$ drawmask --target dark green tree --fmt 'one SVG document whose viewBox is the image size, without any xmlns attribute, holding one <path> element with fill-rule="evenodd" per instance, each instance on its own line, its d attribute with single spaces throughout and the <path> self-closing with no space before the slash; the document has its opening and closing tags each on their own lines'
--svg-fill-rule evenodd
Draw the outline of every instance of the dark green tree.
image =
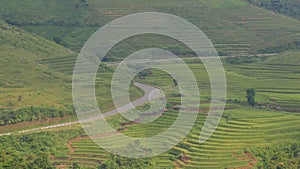
<svg viewBox="0 0 300 169">
<path fill-rule="evenodd" d="M 57 43 L 57 44 L 61 44 L 63 40 L 62 37 L 58 36 L 54 36 L 53 39 L 53 41 Z"/>
<path fill-rule="evenodd" d="M 256 105 L 255 98 L 254 98 L 256 94 L 256 93 L 255 89 L 251 88 L 249 89 L 247 89 L 246 92 L 246 96 L 248 104 L 253 107 Z"/>
<path fill-rule="evenodd" d="M 36 169 L 41 169 L 39 168 L 48 169 L 54 169 L 54 167 L 51 163 L 49 157 L 49 155 L 44 153 L 40 153 L 36 156 L 38 157 L 33 161 L 34 162 L 30 164 L 29 168 Z"/>
</svg>

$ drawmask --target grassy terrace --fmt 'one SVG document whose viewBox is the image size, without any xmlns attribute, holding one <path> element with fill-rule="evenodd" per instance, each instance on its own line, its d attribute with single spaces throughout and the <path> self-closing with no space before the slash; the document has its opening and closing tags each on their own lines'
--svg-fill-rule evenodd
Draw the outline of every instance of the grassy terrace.
<svg viewBox="0 0 300 169">
<path fill-rule="evenodd" d="M 209 95 L 209 85 L 205 83 L 207 75 L 202 64 L 189 64 L 198 79 L 199 86 L 201 91 L 208 92 L 202 94 L 202 105 L 203 111 L 199 113 L 196 123 L 185 139 L 179 144 L 171 150 L 152 159 L 158 168 L 173 168 L 176 166 L 182 168 L 228 168 L 251 167 L 260 161 L 260 159 L 250 154 L 252 150 L 271 146 L 278 143 L 286 143 L 300 140 L 300 134 L 298 129 L 300 121 L 300 115 L 296 113 L 291 113 L 283 112 L 288 110 L 299 111 L 299 75 L 292 73 L 297 70 L 298 66 L 290 67 L 286 67 L 283 65 L 265 65 L 257 63 L 252 64 L 243 64 L 232 66 L 225 64 L 225 67 L 228 80 L 228 99 L 237 100 L 237 103 L 228 103 L 227 108 L 219 125 L 213 135 L 206 143 L 202 144 L 198 142 L 200 132 L 206 117 L 205 110 L 209 105 L 205 100 Z M 124 134 L 134 137 L 150 137 L 167 129 L 177 117 L 177 111 L 171 109 L 153 122 L 144 124 L 126 124 L 127 120 L 118 115 L 107 120 Z M 55 160 L 55 163 L 69 165 L 74 161 L 83 166 L 92 167 L 106 160 L 111 155 L 96 145 L 93 141 L 85 137 L 80 139 L 72 141 L 73 151 L 69 152 L 68 157 L 71 160 Z M 153 69 L 153 75 L 142 80 L 137 78 L 137 80 L 151 85 L 158 86 L 165 92 L 168 97 L 168 102 L 174 105 L 178 104 L 181 100 L 176 96 L 177 90 L 172 84 L 171 78 L 164 72 Z M 251 87 L 257 88 L 257 101 L 263 105 L 263 109 L 250 108 L 244 105 L 245 90 Z M 295 80 L 285 81 L 281 79 L 288 76 Z M 276 84 L 276 87 L 271 85 Z"/>
<path fill-rule="evenodd" d="M 1 108 L 7 108 L 18 109 L 31 106 L 35 106 L 50 105 L 54 107 L 63 107 L 66 103 L 70 102 L 70 94 L 68 91 L 68 86 L 65 82 L 66 76 L 60 73 L 50 69 L 45 65 L 37 63 L 37 60 L 41 60 L 46 58 L 50 58 L 54 56 L 65 56 L 74 55 L 74 52 L 45 39 L 28 33 L 21 29 L 10 25 L 1 20 L 0 21 L 0 33 L 1 39 L 0 52 L 1 58 L 0 69 L 1 73 L 0 78 L 0 100 Z M 17 99 L 18 95 L 22 95 L 23 99 L 22 104 L 19 105 Z"/>
<path fill-rule="evenodd" d="M 253 159 L 245 155 L 245 152 L 248 152 L 257 147 L 264 147 L 281 142 L 289 142 L 295 140 L 299 140 L 300 135 L 297 129 L 300 119 L 300 115 L 287 114 L 280 112 L 276 112 L 261 110 L 257 111 L 253 117 L 253 110 L 247 108 L 241 108 L 237 110 L 227 110 L 224 114 L 232 114 L 231 119 L 223 118 L 219 126 L 212 137 L 205 144 L 198 144 L 199 132 L 203 124 L 205 116 L 201 113 L 198 118 L 197 122 L 186 138 L 178 145 L 168 152 L 153 159 L 159 168 L 172 168 L 175 164 L 179 164 L 183 168 L 233 168 L 245 167 L 249 165 Z M 78 164 L 85 166 L 95 166 L 109 157 L 109 153 L 95 145 L 93 141 L 88 138 L 82 138 L 71 143 L 75 152 L 70 152 L 68 156 L 69 160 L 55 160 L 56 163 L 69 165 L 73 162 L 78 162 Z M 159 123 L 159 125 L 142 125 L 138 124 L 126 126 L 126 130 L 122 130 L 122 133 L 131 136 L 150 137 L 155 131 L 160 131 L 169 127 L 167 123 Z M 157 121 L 168 121 L 174 118 L 174 112 L 167 112 Z M 239 117 L 243 114 L 243 118 Z"/>
</svg>

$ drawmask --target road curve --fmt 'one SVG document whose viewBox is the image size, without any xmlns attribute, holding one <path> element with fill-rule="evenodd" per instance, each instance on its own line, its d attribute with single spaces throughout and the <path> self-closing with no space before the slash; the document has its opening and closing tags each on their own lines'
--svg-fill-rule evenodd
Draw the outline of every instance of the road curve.
<svg viewBox="0 0 300 169">
<path fill-rule="evenodd" d="M 143 104 L 159 96 L 160 94 L 160 90 L 151 86 L 135 82 L 134 81 L 134 85 L 144 90 L 144 96 L 132 102 L 117 109 L 98 115 L 91 118 L 83 119 L 79 121 L 76 121 L 58 124 L 53 125 L 49 126 L 42 127 L 25 130 L 0 134 L 0 138 L 2 136 L 14 134 L 28 133 L 29 132 L 44 130 L 56 128 L 70 125 L 77 124 L 84 122 L 87 122 L 103 118 L 117 114 L 121 112 L 124 112 L 129 110 L 133 108 Z"/>
</svg>

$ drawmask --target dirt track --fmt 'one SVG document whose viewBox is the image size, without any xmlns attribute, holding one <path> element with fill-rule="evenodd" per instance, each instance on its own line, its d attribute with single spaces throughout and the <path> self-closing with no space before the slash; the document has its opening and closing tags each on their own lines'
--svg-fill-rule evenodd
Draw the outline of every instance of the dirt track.
<svg viewBox="0 0 300 169">
<path fill-rule="evenodd" d="M 156 92 L 152 92 L 159 90 L 159 89 L 146 85 L 139 83 L 135 82 L 134 85 L 144 90 L 144 96 L 128 104 L 123 106 L 117 110 L 117 109 L 99 115 L 91 118 L 85 119 L 79 120 L 81 121 L 76 121 L 58 124 L 53 125 L 44 127 L 40 127 L 31 129 L 14 132 L 12 132 L 0 134 L 0 137 L 6 135 L 16 134 L 25 133 L 36 131 L 51 129 L 61 127 L 67 126 L 75 124 L 78 124 L 82 122 L 87 122 L 92 121 L 110 116 L 120 113 L 119 111 L 123 112 L 132 109 L 132 105 L 134 107 L 136 107 L 145 103 L 149 101 L 150 97 L 152 99 L 158 96 L 159 95 L 153 96 L 153 93 L 158 93 Z"/>
</svg>

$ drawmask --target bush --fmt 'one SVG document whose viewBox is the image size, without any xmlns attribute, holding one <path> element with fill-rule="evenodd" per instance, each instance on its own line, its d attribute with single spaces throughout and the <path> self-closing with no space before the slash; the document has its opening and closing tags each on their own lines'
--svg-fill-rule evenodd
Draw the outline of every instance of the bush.
<svg viewBox="0 0 300 169">
<path fill-rule="evenodd" d="M 53 39 L 53 41 L 57 43 L 57 44 L 61 44 L 63 40 L 63 38 L 59 36 L 54 36 Z"/>
<path fill-rule="evenodd" d="M 239 56 L 237 57 L 229 57 L 225 59 L 226 62 L 230 64 L 236 65 L 244 63 L 255 63 L 263 61 L 267 59 L 267 56 Z"/>
</svg>

